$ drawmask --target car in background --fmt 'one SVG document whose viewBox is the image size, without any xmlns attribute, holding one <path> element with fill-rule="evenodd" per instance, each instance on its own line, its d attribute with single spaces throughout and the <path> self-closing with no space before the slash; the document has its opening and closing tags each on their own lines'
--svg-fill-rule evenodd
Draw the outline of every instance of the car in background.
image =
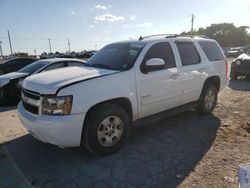
<svg viewBox="0 0 250 188">
<path fill-rule="evenodd" d="M 0 76 L 0 104 L 6 104 L 8 99 L 8 103 L 15 104 L 20 100 L 21 96 L 20 90 L 22 82 L 28 76 L 47 71 L 65 67 L 78 66 L 79 66 L 83 65 L 84 61 L 75 59 L 61 58 L 54 58 L 52 59 L 48 59 L 40 60 L 29 65 L 15 72 L 10 73 Z"/>
<path fill-rule="evenodd" d="M 225 53 L 226 57 L 230 58 L 229 57 L 235 58 L 242 54 L 243 52 L 244 54 L 244 48 L 240 47 L 236 48 L 232 48 Z"/>
<path fill-rule="evenodd" d="M 7 73 L 16 71 L 38 60 L 30 58 L 14 58 L 9 60 L 8 60 L 2 64 L 0 64 L 0 75 L 6 74 Z"/>
<path fill-rule="evenodd" d="M 239 57 L 232 62 L 231 67 L 230 77 L 233 79 L 237 79 L 240 76 L 250 76 L 250 56 L 246 54 L 241 54 Z"/>
</svg>

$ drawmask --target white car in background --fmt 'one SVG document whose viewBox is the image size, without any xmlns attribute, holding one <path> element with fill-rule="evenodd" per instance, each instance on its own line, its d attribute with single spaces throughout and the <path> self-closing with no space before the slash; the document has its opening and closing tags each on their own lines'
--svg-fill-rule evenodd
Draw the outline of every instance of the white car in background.
<svg viewBox="0 0 250 188">
<path fill-rule="evenodd" d="M 84 61 L 79 60 L 75 59 L 65 58 L 54 58 L 52 59 L 40 60 L 30 64 L 15 72 L 13 72 L 6 74 L 0 76 L 0 104 L 8 103 L 7 102 L 7 101 L 12 104 L 17 104 L 18 100 L 19 102 L 21 98 L 21 93 L 20 89 L 22 82 L 26 77 L 43 72 L 60 68 L 72 66 L 79 66 L 83 65 Z"/>
<path fill-rule="evenodd" d="M 227 64 L 221 48 L 215 40 L 199 37 L 183 37 L 175 35 L 160 37 L 140 37 L 140 40 L 120 42 L 107 45 L 86 62 L 85 66 L 60 69 L 28 77 L 22 84 L 22 101 L 18 106 L 19 116 L 22 123 L 34 137 L 43 142 L 57 145 L 63 147 L 75 147 L 83 144 L 91 152 L 102 155 L 111 153 L 119 149 L 128 137 L 132 126 L 132 122 L 156 115 L 163 114 L 179 109 L 195 108 L 202 114 L 211 113 L 216 105 L 218 92 L 227 85 Z"/>
</svg>

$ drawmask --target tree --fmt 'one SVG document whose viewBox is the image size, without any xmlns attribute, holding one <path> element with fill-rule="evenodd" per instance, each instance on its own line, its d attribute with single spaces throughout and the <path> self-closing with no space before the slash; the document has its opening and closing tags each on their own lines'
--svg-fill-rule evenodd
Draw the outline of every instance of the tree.
<svg viewBox="0 0 250 188">
<path fill-rule="evenodd" d="M 197 30 L 193 32 L 193 35 L 205 35 L 209 37 L 210 38 L 214 39 L 223 47 L 230 47 L 241 46 L 245 46 L 250 44 L 249 37 L 248 31 L 246 30 L 250 28 L 247 26 L 243 26 L 237 27 L 233 25 L 235 24 L 229 23 L 223 23 L 219 24 L 213 24 L 205 28 L 200 28 Z M 191 33 L 189 32 L 183 32 L 182 34 L 186 35 L 186 34 L 190 35 Z"/>
</svg>

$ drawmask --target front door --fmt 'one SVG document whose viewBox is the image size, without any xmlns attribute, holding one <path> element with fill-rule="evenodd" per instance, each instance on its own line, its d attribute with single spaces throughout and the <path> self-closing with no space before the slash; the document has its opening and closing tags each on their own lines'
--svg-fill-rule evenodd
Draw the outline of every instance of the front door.
<svg viewBox="0 0 250 188">
<path fill-rule="evenodd" d="M 181 100 L 182 91 L 181 76 L 177 68 L 171 45 L 167 42 L 161 42 L 153 45 L 149 49 L 146 54 L 141 64 L 140 69 L 141 69 L 137 75 L 136 79 L 137 87 L 137 92 L 139 112 L 139 118 L 151 115 L 156 113 L 170 109 L 174 107 L 178 106 Z M 146 65 L 146 61 L 153 58 L 157 58 L 162 59 L 165 63 L 165 67 L 161 69 L 149 71 L 147 73 L 143 73 L 142 69 Z"/>
</svg>

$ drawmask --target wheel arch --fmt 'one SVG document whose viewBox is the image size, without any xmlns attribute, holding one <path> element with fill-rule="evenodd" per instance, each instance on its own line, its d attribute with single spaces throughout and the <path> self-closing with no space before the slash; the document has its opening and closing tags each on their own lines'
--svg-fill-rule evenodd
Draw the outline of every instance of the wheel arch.
<svg viewBox="0 0 250 188">
<path fill-rule="evenodd" d="M 207 78 L 204 83 L 203 85 L 203 89 L 206 85 L 211 84 L 212 84 L 216 86 L 218 92 L 220 90 L 221 80 L 220 82 L 220 77 L 216 75 L 217 76 L 212 76 Z"/>
<path fill-rule="evenodd" d="M 86 115 L 84 119 L 82 131 L 81 136 L 81 145 L 84 143 L 82 143 L 84 139 L 83 139 L 86 126 L 85 126 L 87 121 L 88 121 L 91 115 L 98 106 L 106 104 L 115 104 L 120 106 L 128 113 L 130 121 L 132 122 L 133 116 L 133 111 L 131 102 L 128 98 L 124 97 L 118 97 L 120 98 L 115 98 L 100 102 L 94 105 L 88 109 Z"/>
</svg>

